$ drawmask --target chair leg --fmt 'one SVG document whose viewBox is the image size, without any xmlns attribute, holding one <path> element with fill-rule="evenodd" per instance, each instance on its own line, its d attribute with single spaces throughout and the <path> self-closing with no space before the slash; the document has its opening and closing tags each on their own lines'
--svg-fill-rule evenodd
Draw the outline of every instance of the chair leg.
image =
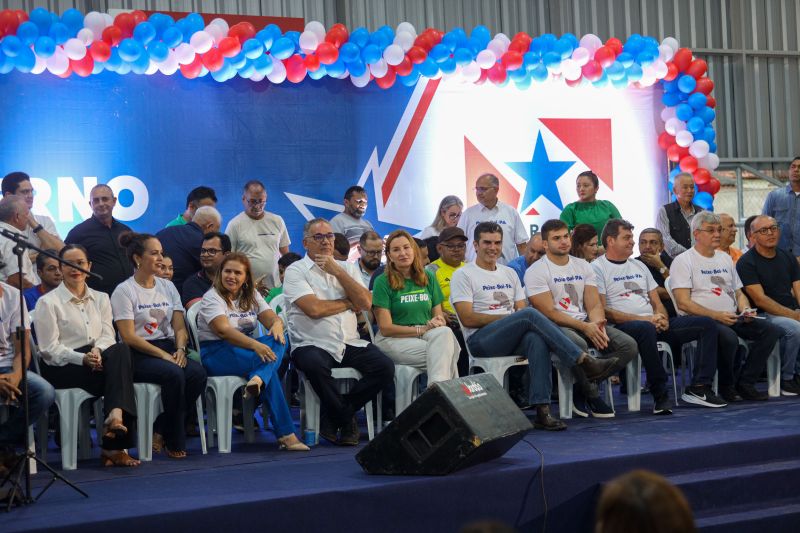
<svg viewBox="0 0 800 533">
<path fill-rule="evenodd" d="M 559 414 L 561 419 L 572 419 L 572 404 L 573 380 L 569 369 L 563 369 L 557 366 L 558 384 L 559 408 Z"/>
<path fill-rule="evenodd" d="M 205 455 L 208 453 L 204 416 L 202 401 L 202 395 L 199 395 L 196 401 L 196 408 L 198 424 L 198 428 L 200 435 L 202 454 Z"/>
<path fill-rule="evenodd" d="M 255 430 L 253 422 L 253 418 L 255 413 L 256 403 L 256 398 L 248 398 L 247 400 L 243 399 L 243 420 L 245 439 L 246 443 L 251 443 L 255 442 Z"/>
<path fill-rule="evenodd" d="M 770 397 L 779 397 L 781 393 L 780 387 L 781 373 L 781 361 L 779 343 L 776 343 L 775 347 L 768 358 L 767 363 L 768 389 L 768 393 Z"/>
<path fill-rule="evenodd" d="M 215 435 L 217 434 L 216 405 L 216 390 L 208 386 L 205 393 L 206 395 L 206 405 L 208 413 L 207 447 L 212 448 L 215 446 Z"/>
<path fill-rule="evenodd" d="M 218 453 L 230 453 L 231 449 L 232 415 L 232 405 L 235 389 L 228 394 L 220 394 L 216 399 L 216 417 L 217 431 Z M 244 420 L 247 420 L 246 409 L 243 409 Z M 252 411 L 249 416 L 252 422 Z"/>
<path fill-rule="evenodd" d="M 637 355 L 626 367 L 628 412 L 636 412 L 640 411 L 641 395 L 641 358 Z"/>
<path fill-rule="evenodd" d="M 59 412 L 61 444 L 62 466 L 62 470 L 75 470 L 77 466 L 77 449 L 78 427 L 80 415 L 80 405 L 74 405 L 71 397 L 67 398 L 64 403 L 57 402 Z"/>
</svg>

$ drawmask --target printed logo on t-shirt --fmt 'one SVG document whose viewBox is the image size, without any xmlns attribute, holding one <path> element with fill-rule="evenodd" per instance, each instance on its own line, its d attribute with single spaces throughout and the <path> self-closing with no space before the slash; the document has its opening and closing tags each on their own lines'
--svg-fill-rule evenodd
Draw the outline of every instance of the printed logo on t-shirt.
<svg viewBox="0 0 800 533">
<path fill-rule="evenodd" d="M 159 328 L 160 323 L 165 320 L 167 315 L 165 311 L 161 309 L 150 309 L 149 316 L 152 320 L 145 323 L 143 327 L 145 331 L 148 335 L 154 334 Z M 154 304 L 155 307 L 159 304 Z"/>
<path fill-rule="evenodd" d="M 721 296 L 723 292 L 731 298 L 735 300 L 735 295 L 733 290 L 728 286 L 725 278 L 721 276 L 713 275 L 710 278 L 710 282 L 718 286 L 713 288 L 712 287 L 711 292 L 717 296 Z M 727 272 L 726 268 L 721 270 Z M 718 268 L 713 271 L 717 272 Z M 706 271 L 700 271 L 704 273 Z"/>
<path fill-rule="evenodd" d="M 489 303 L 489 310 L 508 309 L 513 309 L 513 303 L 506 293 L 501 291 L 495 291 L 492 296 L 495 303 Z"/>
<path fill-rule="evenodd" d="M 575 285 L 571 283 L 564 283 L 563 287 L 565 292 L 568 293 L 566 297 L 560 299 L 558 303 L 562 308 L 567 309 L 575 302 L 579 302 L 579 296 L 576 289 Z M 578 276 L 570 276 L 570 279 L 582 279 L 582 277 Z M 558 279 L 564 279 L 563 277 Z"/>
<path fill-rule="evenodd" d="M 620 295 L 622 297 L 627 298 L 635 294 L 643 297 L 646 293 L 646 291 L 640 287 L 637 283 L 629 281 L 625 281 L 623 285 L 627 292 Z"/>
<path fill-rule="evenodd" d="M 238 325 L 237 329 L 246 335 L 250 335 L 255 329 L 255 320 L 251 317 L 240 317 L 237 323 Z"/>
<path fill-rule="evenodd" d="M 400 303 L 402 304 L 409 303 L 426 302 L 430 300 L 428 292 L 419 292 L 417 293 L 413 293 L 400 296 Z"/>
</svg>

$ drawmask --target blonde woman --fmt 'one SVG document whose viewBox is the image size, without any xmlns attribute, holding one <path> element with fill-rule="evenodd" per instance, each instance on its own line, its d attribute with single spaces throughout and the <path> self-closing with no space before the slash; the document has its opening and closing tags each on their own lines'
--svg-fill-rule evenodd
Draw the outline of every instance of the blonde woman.
<svg viewBox="0 0 800 533">
<path fill-rule="evenodd" d="M 450 195 L 443 198 L 439 205 L 436 216 L 431 225 L 424 229 L 418 238 L 424 240 L 429 238 L 438 236 L 445 227 L 455 227 L 460 219 L 463 207 L 462 201 L 456 195 Z"/>
</svg>

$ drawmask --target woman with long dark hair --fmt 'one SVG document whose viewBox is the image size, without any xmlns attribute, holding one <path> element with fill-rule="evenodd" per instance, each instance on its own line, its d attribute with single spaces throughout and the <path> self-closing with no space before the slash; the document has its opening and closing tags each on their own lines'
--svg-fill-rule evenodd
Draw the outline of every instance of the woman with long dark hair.
<svg viewBox="0 0 800 533">
<path fill-rule="evenodd" d="M 571 241 L 571 248 L 570 255 L 591 262 L 597 258 L 599 249 L 598 240 L 598 234 L 594 226 L 587 224 L 579 224 L 572 230 Z"/>
</svg>

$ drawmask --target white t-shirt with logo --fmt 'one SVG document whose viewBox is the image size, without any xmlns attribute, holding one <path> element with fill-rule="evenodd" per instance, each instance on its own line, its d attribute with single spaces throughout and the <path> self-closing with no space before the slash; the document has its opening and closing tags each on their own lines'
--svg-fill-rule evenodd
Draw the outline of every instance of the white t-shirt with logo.
<svg viewBox="0 0 800 533">
<path fill-rule="evenodd" d="M 517 245 L 528 242 L 530 235 L 517 210 L 508 204 L 498 201 L 494 207 L 489 209 L 481 204 L 474 205 L 463 211 L 457 227 L 462 228 L 468 238 L 466 254 L 466 262 L 473 262 L 476 257 L 476 251 L 473 244 L 474 231 L 476 226 L 482 222 L 494 222 L 501 226 L 503 231 L 502 257 L 497 262 L 504 265 L 513 259 L 519 256 Z"/>
<path fill-rule="evenodd" d="M 696 303 L 711 310 L 736 313 L 738 309 L 735 292 L 742 288 L 742 283 L 734 266 L 731 256 L 716 249 L 713 257 L 706 257 L 697 252 L 694 247 L 676 256 L 670 268 L 670 282 L 672 290 L 682 288 L 690 289 L 690 298 Z"/>
<path fill-rule="evenodd" d="M 629 259 L 621 264 L 609 261 L 606 256 L 602 256 L 590 264 L 595 272 L 598 292 L 606 297 L 606 304 L 608 308 L 633 315 L 652 315 L 654 311 L 649 296 L 650 291 L 655 290 L 658 286 L 650 272 L 643 263 L 635 259 Z"/>
<path fill-rule="evenodd" d="M 528 297 L 550 291 L 552 295 L 555 309 L 561 311 L 578 320 L 583 321 L 588 317 L 584 304 L 584 292 L 585 286 L 597 286 L 595 273 L 587 261 L 568 255 L 569 261 L 565 266 L 556 265 L 545 256 L 528 267 L 524 279 L 526 293 Z"/>
<path fill-rule="evenodd" d="M 184 312 L 179 293 L 171 281 L 156 277 L 154 288 L 145 288 L 138 284 L 134 278 L 130 277 L 116 287 L 111 297 L 111 306 L 115 321 L 122 320 L 133 320 L 136 335 L 146 340 L 171 339 L 175 336 L 171 323 L 173 312 Z"/>
<path fill-rule="evenodd" d="M 453 303 L 464 302 L 472 302 L 474 312 L 483 314 L 496 315 L 507 315 L 515 312 L 515 302 L 525 299 L 525 294 L 518 277 L 514 270 L 498 263 L 493 271 L 483 269 L 473 262 L 466 264 L 454 272 L 450 284 L 450 298 Z M 463 327 L 465 339 L 470 337 L 478 329 Z"/>
<path fill-rule="evenodd" d="M 212 287 L 202 298 L 198 315 L 197 324 L 199 341 L 215 341 L 220 339 L 213 330 L 210 325 L 213 320 L 220 316 L 226 316 L 231 326 L 246 335 L 252 337 L 258 326 L 258 314 L 272 309 L 263 298 L 257 295 L 255 300 L 258 307 L 244 311 L 239 309 L 239 301 L 235 300 L 230 307 L 219 293 Z"/>
</svg>

